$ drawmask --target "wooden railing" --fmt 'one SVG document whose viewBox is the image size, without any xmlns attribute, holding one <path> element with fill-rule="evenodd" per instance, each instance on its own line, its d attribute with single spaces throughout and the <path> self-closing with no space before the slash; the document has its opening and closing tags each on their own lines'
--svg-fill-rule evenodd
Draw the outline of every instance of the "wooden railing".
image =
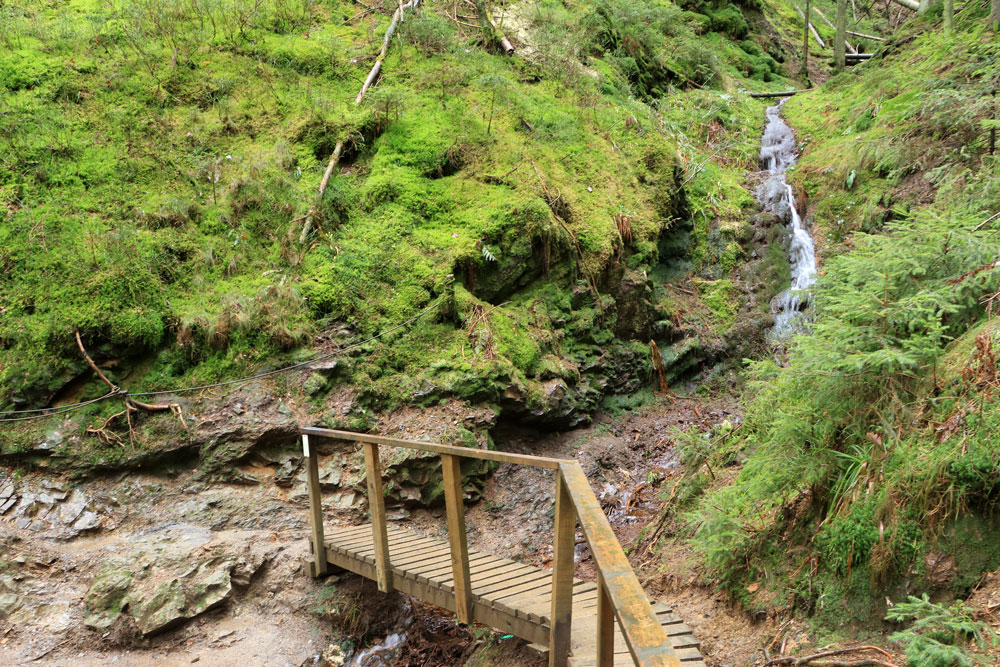
<svg viewBox="0 0 1000 667">
<path fill-rule="evenodd" d="M 301 431 L 307 467 L 314 554 L 313 573 L 318 576 L 326 573 L 327 561 L 323 524 L 317 453 L 310 445 L 309 436 L 359 442 L 363 447 L 374 544 L 378 588 L 385 593 L 393 589 L 379 452 L 380 445 L 440 454 L 443 471 L 447 525 L 454 585 L 456 615 L 460 623 L 468 624 L 474 621 L 460 464 L 460 458 L 471 458 L 554 470 L 556 474 L 552 600 L 548 649 L 550 666 L 566 666 L 570 651 L 575 539 L 575 528 L 578 521 L 592 553 L 598 574 L 597 665 L 613 665 L 615 626 L 616 620 L 636 665 L 679 667 L 680 663 L 578 462 L 570 460 L 460 447 L 306 426 Z"/>
</svg>

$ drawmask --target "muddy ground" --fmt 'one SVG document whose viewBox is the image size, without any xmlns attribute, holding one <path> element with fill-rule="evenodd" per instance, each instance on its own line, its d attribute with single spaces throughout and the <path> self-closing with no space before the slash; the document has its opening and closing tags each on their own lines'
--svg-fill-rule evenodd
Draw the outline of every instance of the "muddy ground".
<svg viewBox="0 0 1000 667">
<path fill-rule="evenodd" d="M 307 575 L 308 542 L 307 499 L 300 486 L 274 483 L 278 465 L 245 466 L 244 484 L 205 484 L 191 470 L 159 475 L 122 474 L 77 484 L 8 468 L 0 483 L 0 510 L 18 498 L 0 517 L 0 664 L 103 665 L 278 665 L 349 664 L 358 651 L 407 639 L 388 651 L 375 651 L 366 665 L 472 664 L 509 666 L 539 664 L 518 639 L 505 639 L 486 628 L 460 629 L 447 614 L 397 595 L 388 598 L 351 574 L 316 582 Z M 652 599 L 672 606 L 700 639 L 709 665 L 762 665 L 762 650 L 780 630 L 776 619 L 752 620 L 704 582 L 695 557 L 680 541 L 665 546 L 667 553 L 651 552 L 639 533 L 657 517 L 666 483 L 680 473 L 672 428 L 705 430 L 724 421 L 737 425 L 741 418 L 733 401 L 666 400 L 633 413 L 601 418 L 586 428 L 551 435 L 516 427 L 499 427 L 492 433 L 499 449 L 579 459 Z M 482 499 L 467 508 L 469 542 L 477 549 L 543 566 L 552 558 L 553 479 L 547 471 L 503 465 L 486 484 Z M 396 508 L 388 513 L 413 528 L 433 534 L 443 533 L 443 509 Z M 364 519 L 361 510 L 344 505 L 342 495 L 330 499 L 329 522 L 356 523 Z M 592 581 L 594 568 L 582 536 L 578 534 L 577 575 Z M 805 627 L 783 626 L 793 645 L 809 641 Z"/>
</svg>

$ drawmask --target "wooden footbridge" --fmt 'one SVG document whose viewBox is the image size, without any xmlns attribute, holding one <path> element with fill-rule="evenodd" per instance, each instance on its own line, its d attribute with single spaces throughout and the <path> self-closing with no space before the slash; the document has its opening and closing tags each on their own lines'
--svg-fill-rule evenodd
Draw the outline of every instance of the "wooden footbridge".
<svg viewBox="0 0 1000 667">
<path fill-rule="evenodd" d="M 381 591 L 397 590 L 454 612 L 461 624 L 478 622 L 527 640 L 538 653 L 547 654 L 549 665 L 578 667 L 622 665 L 705 667 L 695 637 L 667 605 L 650 605 L 578 461 L 458 447 L 319 428 L 302 428 L 302 441 L 307 464 L 312 534 L 311 574 L 322 577 L 332 568 L 340 568 L 376 581 Z M 553 569 L 549 571 L 467 548 L 460 462 L 462 457 L 552 469 L 556 478 Z M 443 470 L 448 542 L 402 529 L 387 526 L 379 454 L 379 446 L 414 449 L 439 454 Z M 309 436 L 361 442 L 364 452 L 371 523 L 353 527 L 324 528 L 317 453 L 310 445 Z M 598 582 L 587 582 L 574 578 L 575 533 L 577 520 L 591 550 L 598 574 Z"/>
</svg>

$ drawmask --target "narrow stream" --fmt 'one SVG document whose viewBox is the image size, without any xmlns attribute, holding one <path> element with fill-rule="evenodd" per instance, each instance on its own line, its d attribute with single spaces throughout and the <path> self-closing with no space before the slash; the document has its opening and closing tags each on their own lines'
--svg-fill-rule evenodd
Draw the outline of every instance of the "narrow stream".
<svg viewBox="0 0 1000 667">
<path fill-rule="evenodd" d="M 808 288 L 815 282 L 817 269 L 814 244 L 796 209 L 793 190 L 786 180 L 785 171 L 796 163 L 798 148 L 793 132 L 780 115 L 783 102 L 766 109 L 767 122 L 762 139 L 760 163 L 767 174 L 757 189 L 757 199 L 763 209 L 778 216 L 788 229 L 790 238 L 788 253 L 791 271 L 791 286 L 772 300 L 772 311 L 775 316 L 774 337 L 783 338 L 796 329 L 809 304 Z"/>
</svg>

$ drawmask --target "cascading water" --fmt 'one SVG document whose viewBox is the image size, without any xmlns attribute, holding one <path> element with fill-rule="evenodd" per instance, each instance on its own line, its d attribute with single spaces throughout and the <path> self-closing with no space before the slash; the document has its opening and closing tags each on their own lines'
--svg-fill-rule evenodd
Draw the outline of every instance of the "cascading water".
<svg viewBox="0 0 1000 667">
<path fill-rule="evenodd" d="M 782 338 L 796 328 L 796 321 L 807 307 L 809 302 L 808 288 L 815 282 L 817 269 L 814 244 L 796 209 L 792 187 L 787 183 L 785 172 L 797 160 L 797 146 L 793 132 L 780 115 L 783 102 L 766 109 L 767 122 L 763 136 L 760 157 L 761 166 L 766 170 L 764 179 L 757 189 L 757 199 L 763 209 L 778 216 L 789 230 L 790 240 L 788 253 L 791 271 L 791 286 L 772 300 L 772 311 L 775 316 L 774 336 Z"/>
</svg>

